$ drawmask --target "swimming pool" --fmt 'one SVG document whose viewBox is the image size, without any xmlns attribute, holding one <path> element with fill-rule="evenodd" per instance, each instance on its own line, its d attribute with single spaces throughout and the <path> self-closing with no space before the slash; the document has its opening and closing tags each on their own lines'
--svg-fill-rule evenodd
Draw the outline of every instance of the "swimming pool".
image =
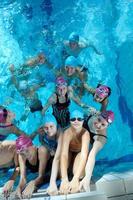
<svg viewBox="0 0 133 200">
<path fill-rule="evenodd" d="M 16 67 L 23 63 L 28 57 L 33 56 L 41 51 L 45 52 L 56 67 L 59 67 L 58 59 L 59 61 L 58 53 L 60 49 L 62 41 L 67 38 L 72 31 L 78 32 L 82 36 L 93 42 L 96 47 L 102 52 L 101 56 L 95 54 L 95 52 L 90 49 L 86 49 L 80 54 L 80 58 L 88 66 L 90 73 L 89 83 L 94 87 L 101 80 L 112 88 L 112 93 L 110 100 L 109 109 L 112 109 L 115 113 L 115 123 L 109 128 L 108 135 L 108 141 L 104 148 L 99 154 L 97 158 L 97 164 L 95 168 L 95 174 L 103 174 L 112 170 L 123 171 L 132 168 L 133 158 L 133 100 L 132 96 L 133 80 L 132 76 L 133 50 L 133 37 L 132 33 L 133 21 L 133 0 L 88 0 L 84 1 L 80 0 L 63 1 L 55 0 L 40 0 L 36 1 L 30 0 L 3 0 L 0 5 L 0 65 L 1 63 L 0 74 L 1 76 L 0 83 L 0 104 L 4 103 L 5 99 L 13 97 L 13 101 L 8 107 L 15 112 L 18 120 L 19 120 L 24 109 L 24 102 L 19 93 L 14 92 L 14 88 L 10 83 L 10 73 L 8 68 L 9 64 L 14 63 Z M 20 122 L 18 126 L 30 134 L 33 131 L 39 126 L 40 120 L 40 113 L 31 114 L 26 122 Z M 51 83 L 47 84 L 47 88 L 41 88 L 38 93 L 41 100 L 44 103 L 53 90 L 53 77 L 48 76 Z M 87 99 L 91 97 L 87 97 L 83 100 L 93 105 L 92 99 Z M 49 72 L 46 68 L 46 77 Z M 37 138 L 34 144 L 38 144 Z M 56 53 L 56 58 L 53 58 Z M 10 139 L 14 138 L 12 135 Z"/>
</svg>

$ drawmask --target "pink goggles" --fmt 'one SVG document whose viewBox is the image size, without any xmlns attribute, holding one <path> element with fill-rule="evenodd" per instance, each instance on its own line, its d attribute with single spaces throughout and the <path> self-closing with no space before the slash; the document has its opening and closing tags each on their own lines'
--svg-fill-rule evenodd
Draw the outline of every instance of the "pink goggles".
<svg viewBox="0 0 133 200">
<path fill-rule="evenodd" d="M 67 86 L 67 84 L 66 80 L 62 77 L 58 77 L 56 81 L 56 87 Z"/>
<path fill-rule="evenodd" d="M 95 95 L 96 93 L 99 97 L 104 98 L 108 96 L 109 94 L 109 88 L 106 86 L 102 85 L 97 88 L 96 87 Z"/>
</svg>

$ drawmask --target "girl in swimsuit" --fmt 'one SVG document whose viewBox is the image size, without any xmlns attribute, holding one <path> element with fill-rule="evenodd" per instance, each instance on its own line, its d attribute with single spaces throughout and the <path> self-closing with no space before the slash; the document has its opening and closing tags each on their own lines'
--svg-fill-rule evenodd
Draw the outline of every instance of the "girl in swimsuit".
<svg viewBox="0 0 133 200">
<path fill-rule="evenodd" d="M 46 162 L 52 157 L 53 157 L 52 168 L 51 174 L 49 188 L 48 186 L 47 193 L 50 195 L 57 195 L 58 193 L 58 189 L 56 184 L 56 180 L 58 175 L 59 170 L 60 158 L 62 143 L 62 137 L 63 135 L 61 129 L 57 126 L 57 122 L 54 116 L 50 114 L 48 114 L 44 116 L 43 122 L 43 126 L 38 130 L 39 134 L 39 137 L 40 141 L 44 148 L 46 153 L 45 158 Z M 45 171 L 45 168 L 44 169 Z"/>
<path fill-rule="evenodd" d="M 36 189 L 43 181 L 44 177 L 44 171 L 46 164 L 46 154 L 45 150 L 42 146 L 38 148 L 34 146 L 33 147 L 32 141 L 30 138 L 24 135 L 21 135 L 16 141 L 16 149 L 18 154 L 20 170 L 20 179 L 19 184 L 16 190 L 16 196 L 20 198 L 29 198 L 33 195 L 32 194 Z M 33 180 L 31 180 L 26 186 L 26 169 L 28 169 L 32 172 L 38 172 L 38 176 Z M 25 190 L 24 188 L 25 186 Z"/>
<path fill-rule="evenodd" d="M 90 151 L 87 162 L 85 170 L 85 176 L 81 182 L 80 185 L 80 191 L 90 191 L 90 182 L 91 178 L 95 163 L 95 159 L 97 154 L 103 147 L 106 142 L 107 139 L 106 132 L 107 127 L 113 122 L 114 118 L 114 113 L 111 111 L 104 111 L 100 113 L 100 114 L 89 117 L 85 126 L 85 127 L 88 131 L 90 133 L 90 137 L 91 137 L 93 142 L 91 151 Z"/>
<path fill-rule="evenodd" d="M 61 158 L 61 180 L 60 193 L 63 194 L 74 193 L 79 191 L 79 181 L 83 174 L 85 167 L 86 162 L 87 160 L 88 152 L 88 148 L 90 140 L 90 136 L 88 132 L 85 128 L 82 127 L 84 120 L 84 116 L 82 112 L 76 110 L 72 112 L 70 116 L 70 128 L 69 128 L 64 132 L 63 137 L 62 149 Z M 70 166 L 74 169 L 72 170 L 73 174 L 72 180 L 69 183 L 69 179 L 67 171 L 68 171 L 69 164 L 70 164 L 73 159 L 73 166 Z"/>
<path fill-rule="evenodd" d="M 93 99 L 94 101 L 99 103 L 101 104 L 101 108 L 100 111 L 102 111 L 106 110 L 108 103 L 108 98 L 111 94 L 111 88 L 105 85 L 98 84 L 97 88 L 96 89 L 89 86 L 84 82 L 84 84 L 83 84 L 85 89 L 90 93 L 93 95 Z"/>
<path fill-rule="evenodd" d="M 10 178 L 4 185 L 2 189 L 4 195 L 3 200 L 5 196 L 6 198 L 10 196 L 10 192 L 12 191 L 14 184 L 14 183 L 16 179 L 19 174 L 18 159 L 16 151 L 16 148 L 15 141 L 6 141 L 8 140 L 4 141 L 3 140 L 2 145 L 0 142 L 0 170 L 5 169 L 10 169 L 12 167 L 14 168 L 13 172 Z"/>
<path fill-rule="evenodd" d="M 72 100 L 82 107 L 85 107 L 85 104 L 81 103 L 80 99 L 79 98 L 74 96 L 73 91 L 71 87 L 68 87 L 67 83 L 63 77 L 58 77 L 56 81 L 56 90 L 54 94 L 49 98 L 47 102 L 43 108 L 43 109 L 42 113 L 44 114 L 47 109 L 52 105 L 53 110 L 53 114 L 55 117 L 58 123 L 63 129 L 68 127 L 70 124 L 70 115 L 69 110 L 70 100 Z"/>
<path fill-rule="evenodd" d="M 15 117 L 15 114 L 12 112 L 1 106 L 0 109 L 0 141 L 1 141 L 5 140 L 7 136 L 11 133 L 13 133 L 17 136 L 21 135 L 22 134 L 26 134 L 12 123 L 12 122 Z"/>
</svg>

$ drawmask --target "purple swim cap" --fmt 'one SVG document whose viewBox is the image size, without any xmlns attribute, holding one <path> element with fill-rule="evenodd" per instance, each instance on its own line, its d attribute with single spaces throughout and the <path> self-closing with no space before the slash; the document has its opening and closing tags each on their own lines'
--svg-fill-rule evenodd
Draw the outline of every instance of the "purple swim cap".
<svg viewBox="0 0 133 200">
<path fill-rule="evenodd" d="M 100 115 L 109 123 L 112 123 L 114 120 L 114 112 L 110 111 L 103 111 L 103 113 L 102 111 Z"/>
<path fill-rule="evenodd" d="M 6 120 L 7 115 L 8 113 L 6 109 L 0 109 L 0 123 L 4 123 Z"/>
<path fill-rule="evenodd" d="M 65 78 L 61 76 L 57 78 L 56 81 L 56 86 L 58 87 L 65 86 L 63 85 L 67 86 L 67 83 L 65 79 L 63 79 Z"/>
<path fill-rule="evenodd" d="M 97 89 L 96 87 L 95 95 L 96 93 L 99 97 L 103 98 L 105 98 L 109 95 L 109 91 L 110 92 L 108 87 L 104 85 L 100 85 Z"/>
<path fill-rule="evenodd" d="M 18 153 L 23 150 L 24 150 L 33 145 L 31 138 L 28 137 L 24 135 L 22 135 L 18 137 L 16 141 L 16 147 L 17 153 Z"/>
</svg>

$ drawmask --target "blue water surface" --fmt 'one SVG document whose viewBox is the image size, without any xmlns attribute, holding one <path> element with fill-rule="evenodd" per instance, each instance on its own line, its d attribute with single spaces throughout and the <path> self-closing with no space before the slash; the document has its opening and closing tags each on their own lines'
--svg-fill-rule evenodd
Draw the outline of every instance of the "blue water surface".
<svg viewBox="0 0 133 200">
<path fill-rule="evenodd" d="M 25 109 L 25 104 L 24 100 L 21 96 L 10 83 L 10 73 L 8 67 L 12 62 L 17 69 L 27 58 L 37 55 L 40 52 L 44 51 L 55 67 L 60 67 L 60 58 L 59 54 L 61 46 L 63 40 L 68 38 L 69 35 L 73 30 L 94 44 L 99 51 L 103 54 L 98 56 L 91 48 L 82 51 L 79 57 L 88 67 L 90 73 L 88 83 L 95 87 L 100 80 L 105 84 L 109 85 L 112 89 L 112 93 L 110 99 L 109 108 L 115 112 L 115 120 L 108 130 L 108 141 L 104 148 L 98 155 L 95 170 L 95 174 L 103 174 L 112 171 L 121 171 L 131 169 L 133 162 L 133 97 L 132 93 L 133 83 L 133 24 L 133 0 L 70 0 L 72 1 L 65 0 L 61 1 L 57 0 L 0 0 L 0 104 L 4 105 L 7 100 L 13 100 L 7 107 L 15 112 L 18 121 Z M 44 75 L 47 80 L 47 87 L 38 90 L 40 100 L 45 104 L 47 99 L 51 94 L 54 88 L 54 75 L 46 68 Z M 41 117 L 39 111 L 34 114 L 31 113 L 26 121 L 19 123 L 19 127 L 29 133 L 33 132 L 40 124 Z M 93 106 L 93 102 L 91 96 L 87 95 L 83 100 Z M 38 140 L 35 138 L 34 144 L 39 145 Z M 12 135 L 10 139 L 16 138 Z"/>
</svg>

